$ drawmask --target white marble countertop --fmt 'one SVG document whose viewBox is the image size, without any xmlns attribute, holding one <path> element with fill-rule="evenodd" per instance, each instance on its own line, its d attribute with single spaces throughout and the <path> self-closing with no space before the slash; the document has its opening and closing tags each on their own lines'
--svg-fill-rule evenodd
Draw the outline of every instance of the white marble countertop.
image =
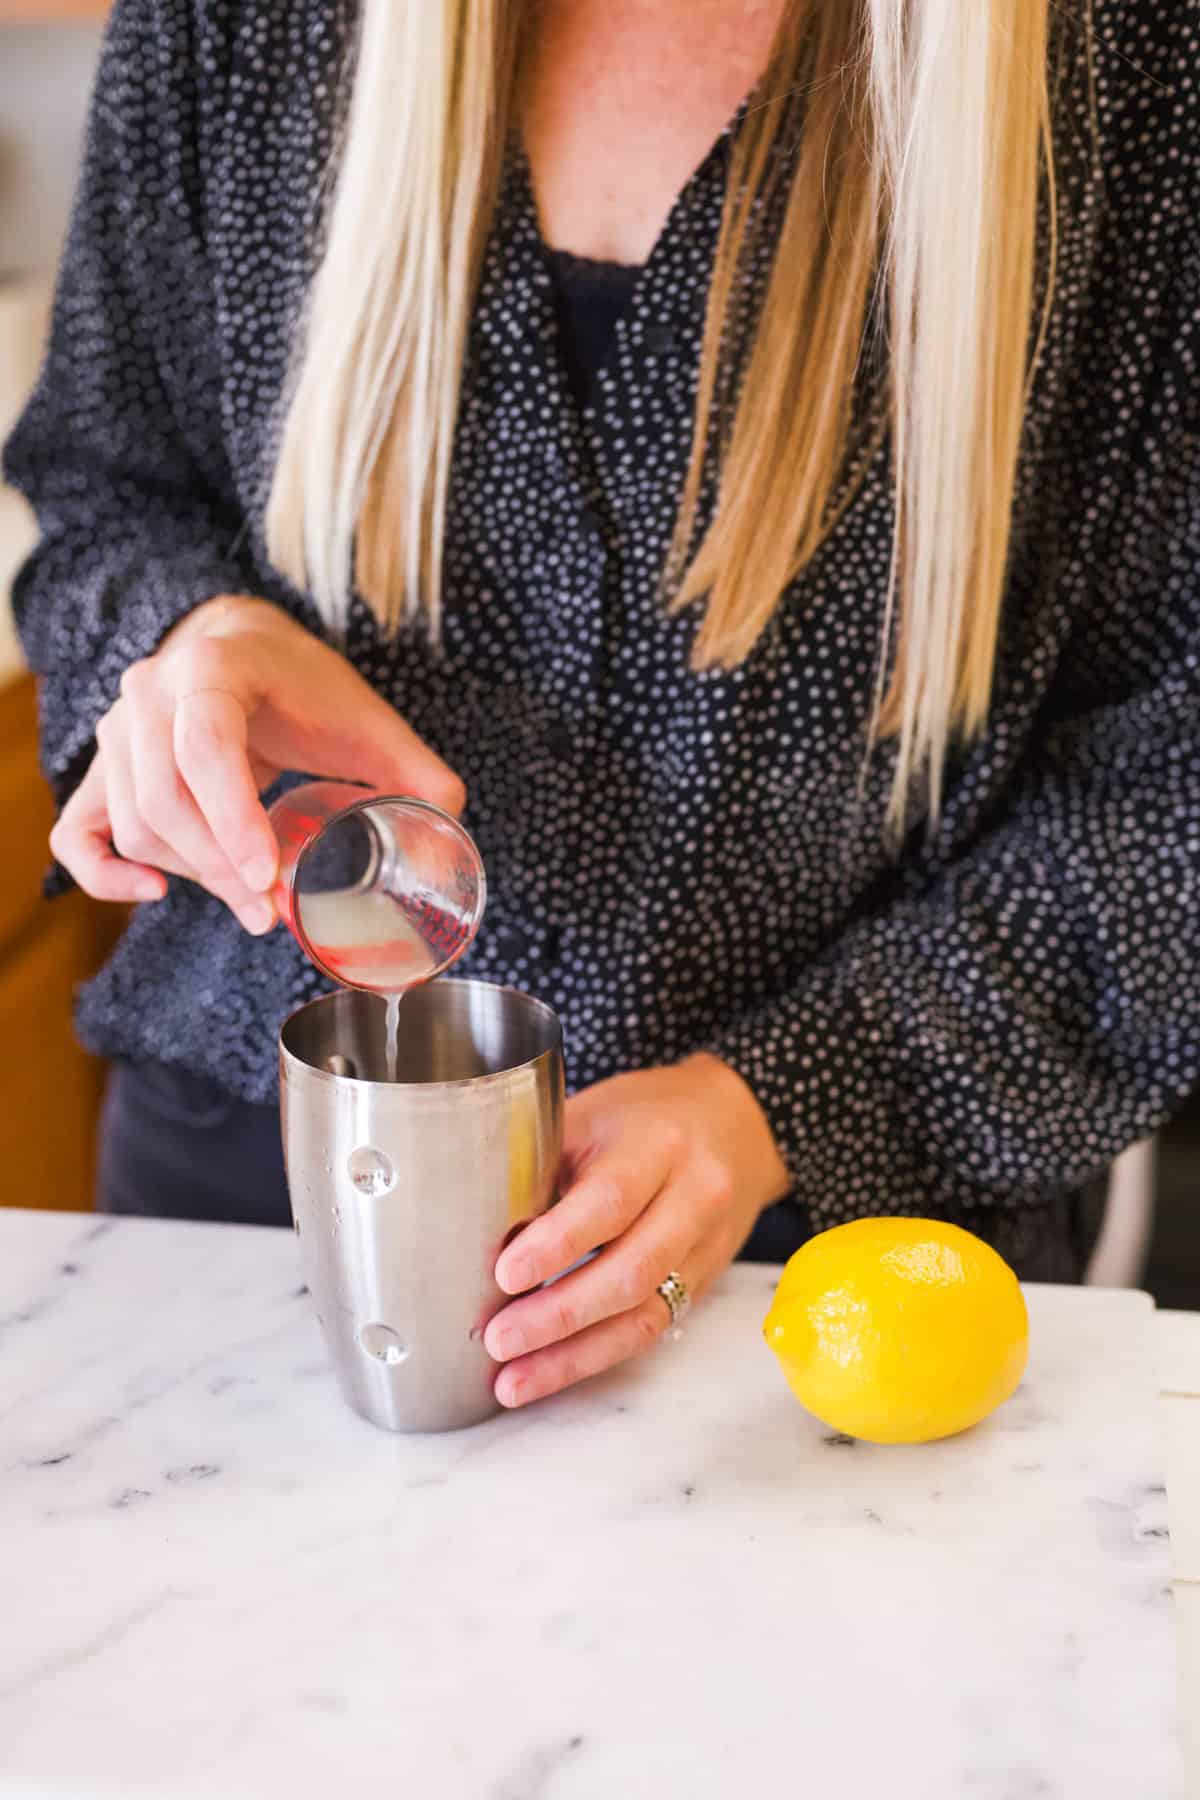
<svg viewBox="0 0 1200 1800">
<path fill-rule="evenodd" d="M 836 1441 L 793 1402 L 758 1332 L 775 1273 L 739 1267 L 689 1322 L 684 1340 L 584 1389 L 457 1436 L 408 1440 L 376 1431 L 342 1408 L 298 1274 L 291 1233 L 0 1211 L 0 1800 L 216 1800 L 403 1795 L 415 1800 L 729 1800 L 730 1795 L 887 1794 L 890 1800 L 1177 1800 L 1174 1645 L 1178 1621 L 1193 1715 L 1200 1556 L 1200 1316 L 1157 1320 L 1139 1295 L 1031 1288 L 1032 1364 L 1020 1394 L 984 1427 L 941 1445 L 891 1451 Z M 1176 1591 L 1172 1608 L 1159 1426 L 1167 1409 Z"/>
</svg>

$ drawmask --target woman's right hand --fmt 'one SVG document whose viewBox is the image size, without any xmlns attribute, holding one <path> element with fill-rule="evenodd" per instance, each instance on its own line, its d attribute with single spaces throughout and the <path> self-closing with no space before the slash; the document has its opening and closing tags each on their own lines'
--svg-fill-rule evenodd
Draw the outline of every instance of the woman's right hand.
<svg viewBox="0 0 1200 1800">
<path fill-rule="evenodd" d="M 196 881 L 227 904 L 250 932 L 264 933 L 276 920 L 269 894 L 277 874 L 278 848 L 259 794 L 284 770 L 362 781 L 386 790 L 415 794 L 457 814 L 465 800 L 462 783 L 342 656 L 268 601 L 221 596 L 200 606 L 175 628 L 155 654 L 132 665 L 123 676 L 120 698 L 99 723 L 95 759 L 51 834 L 51 852 L 83 889 L 99 899 L 129 902 L 163 898 L 166 872 Z"/>
</svg>

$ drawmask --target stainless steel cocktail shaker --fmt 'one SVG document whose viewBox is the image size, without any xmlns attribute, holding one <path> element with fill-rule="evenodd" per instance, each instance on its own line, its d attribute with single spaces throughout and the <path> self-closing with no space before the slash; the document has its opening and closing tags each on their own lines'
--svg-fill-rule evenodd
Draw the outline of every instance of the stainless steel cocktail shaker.
<svg viewBox="0 0 1200 1800">
<path fill-rule="evenodd" d="M 385 1000 L 350 989 L 310 1003 L 292 1016 L 281 1032 L 282 1119 L 288 1181 L 304 1271 L 347 1402 L 372 1422 L 395 1431 L 439 1431 L 476 1424 L 498 1409 L 492 1392 L 496 1369 L 481 1343 L 483 1328 L 506 1299 L 494 1281 L 494 1263 L 505 1242 L 552 1201 L 561 1146 L 564 1077 L 560 1025 L 551 1010 L 524 994 L 478 982 L 441 980 L 409 992 L 399 1005 L 396 1080 L 386 1080 Z"/>
</svg>

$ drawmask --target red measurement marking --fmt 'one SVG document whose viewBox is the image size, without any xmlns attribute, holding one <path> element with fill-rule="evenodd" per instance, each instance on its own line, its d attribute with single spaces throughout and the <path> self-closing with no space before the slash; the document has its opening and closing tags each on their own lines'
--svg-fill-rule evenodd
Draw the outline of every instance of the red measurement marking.
<svg viewBox="0 0 1200 1800">
<path fill-rule="evenodd" d="M 393 941 L 372 946 L 357 946 L 341 949 L 334 949 L 316 945 L 322 959 L 329 968 L 336 970 L 352 970 L 366 966 L 376 966 L 382 963 L 395 967 L 416 959 L 416 951 L 410 943 L 402 941 Z"/>
<path fill-rule="evenodd" d="M 468 937 L 468 929 L 465 923 L 453 914 L 436 906 L 427 899 L 408 901 L 398 899 L 398 905 L 429 947 L 447 957 L 456 953 Z"/>
<path fill-rule="evenodd" d="M 284 813 L 281 829 L 277 822 L 277 832 L 282 844 L 289 846 L 302 846 L 318 831 L 325 822 L 321 817 L 304 814 L 290 814 Z"/>
</svg>

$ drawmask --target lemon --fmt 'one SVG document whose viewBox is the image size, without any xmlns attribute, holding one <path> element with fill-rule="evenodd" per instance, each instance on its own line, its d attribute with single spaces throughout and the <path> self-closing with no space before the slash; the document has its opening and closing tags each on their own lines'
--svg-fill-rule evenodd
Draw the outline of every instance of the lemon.
<svg viewBox="0 0 1200 1800">
<path fill-rule="evenodd" d="M 1025 1369 L 1028 1346 L 1028 1314 L 1016 1277 L 1001 1257 L 978 1237 L 952 1224 L 904 1217 L 878 1217 L 849 1222 L 812 1238 L 787 1263 L 764 1324 L 764 1334 L 799 1401 L 818 1418 L 838 1432 L 879 1443 L 917 1443 L 953 1435 L 979 1422 L 1014 1393 Z"/>
</svg>

